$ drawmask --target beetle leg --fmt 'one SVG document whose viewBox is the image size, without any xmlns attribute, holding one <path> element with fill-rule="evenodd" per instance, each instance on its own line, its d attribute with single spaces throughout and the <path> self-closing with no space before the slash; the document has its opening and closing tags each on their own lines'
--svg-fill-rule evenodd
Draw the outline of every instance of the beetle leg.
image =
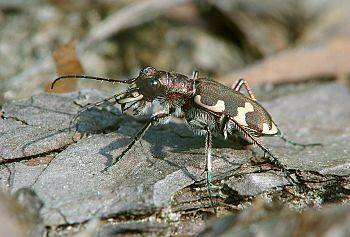
<svg viewBox="0 0 350 237">
<path fill-rule="evenodd" d="M 228 129 L 229 116 L 227 115 L 223 115 L 220 117 L 219 124 L 219 129 L 220 131 L 223 135 L 225 139 L 227 139 Z"/>
<path fill-rule="evenodd" d="M 299 190 L 304 191 L 307 187 L 296 180 L 291 176 L 291 172 L 278 160 L 278 158 L 271 153 L 270 150 L 258 142 L 256 140 L 255 143 L 258 147 L 260 147 L 264 153 L 264 156 L 265 158 L 267 153 L 274 165 L 282 171 L 284 175 L 291 183 L 292 184 L 297 186 Z"/>
<path fill-rule="evenodd" d="M 192 74 L 192 79 L 194 80 L 198 79 L 199 72 L 196 70 L 194 70 Z"/>
<path fill-rule="evenodd" d="M 256 100 L 256 98 L 252 90 L 247 81 L 241 78 L 242 79 L 239 79 L 236 83 L 236 84 L 233 89 L 238 92 L 240 92 L 242 85 L 244 85 L 249 95 L 252 100 Z"/>
<path fill-rule="evenodd" d="M 196 82 L 195 82 L 198 78 L 199 72 L 196 70 L 194 70 L 192 74 L 192 83 L 191 90 L 193 94 L 195 93 L 196 89 Z"/>
<path fill-rule="evenodd" d="M 260 143 L 253 135 L 248 132 L 239 124 L 234 120 L 230 120 L 236 125 L 236 128 L 251 142 L 259 147 L 264 153 L 264 158 L 267 153 L 271 159 L 271 160 L 275 166 L 281 170 L 286 178 L 292 183 L 290 184 L 296 185 L 299 189 L 303 191 L 307 187 L 296 180 L 291 176 L 291 172 L 279 161 L 277 157 L 272 154 L 269 149 Z"/>
<path fill-rule="evenodd" d="M 308 188 L 301 184 L 291 176 L 291 172 L 281 163 L 280 162 L 277 157 L 272 154 L 269 149 L 260 143 L 257 139 L 257 138 L 247 131 L 238 123 L 233 119 L 230 118 L 230 120 L 235 126 L 238 131 L 242 133 L 246 139 L 248 141 L 256 145 L 264 152 L 264 157 L 267 153 L 271 159 L 274 165 L 282 171 L 287 179 L 292 183 L 290 184 L 296 185 L 299 189 L 303 190 L 306 188 Z M 211 113 L 213 112 L 209 111 L 207 112 Z"/>
<path fill-rule="evenodd" d="M 320 143 L 308 143 L 310 144 L 300 143 L 296 142 L 285 137 L 285 135 L 281 132 L 278 134 L 277 134 L 283 141 L 294 146 L 300 146 L 304 148 L 310 146 L 321 146 L 324 144 Z"/>
<path fill-rule="evenodd" d="M 306 191 L 304 190 L 308 188 L 303 184 L 302 184 L 296 180 L 291 176 L 291 172 L 279 161 L 277 157 L 272 154 L 269 149 L 264 146 L 258 142 L 253 139 L 255 138 L 252 138 L 254 142 L 264 153 L 264 157 L 265 159 L 267 153 L 271 159 L 271 160 L 276 167 L 280 169 L 291 184 L 296 185 L 299 190 L 302 191 Z"/>
<path fill-rule="evenodd" d="M 125 156 L 126 153 L 133 147 L 135 143 L 141 139 L 145 133 L 151 126 L 151 125 L 158 124 L 161 119 L 164 119 L 170 116 L 170 114 L 166 113 L 161 113 L 153 115 L 152 116 L 148 122 L 138 131 L 131 141 L 118 157 L 102 171 L 109 171 L 112 166 L 114 165 Z"/>
<path fill-rule="evenodd" d="M 217 213 L 212 198 L 212 189 L 211 191 L 212 185 L 212 158 L 211 154 L 212 144 L 212 134 L 209 128 L 207 126 L 206 139 L 206 170 L 206 174 L 207 188 L 210 201 L 210 204 L 213 209 L 215 214 Z"/>
<path fill-rule="evenodd" d="M 138 103 L 140 101 L 133 101 L 135 102 L 131 102 L 127 107 L 126 105 L 128 104 L 121 104 L 121 109 L 122 113 L 123 113 L 134 106 L 134 105 Z"/>
</svg>

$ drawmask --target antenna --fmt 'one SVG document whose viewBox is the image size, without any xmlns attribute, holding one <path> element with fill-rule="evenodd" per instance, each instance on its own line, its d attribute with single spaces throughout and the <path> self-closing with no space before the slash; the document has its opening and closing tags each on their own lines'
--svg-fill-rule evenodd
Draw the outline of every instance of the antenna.
<svg viewBox="0 0 350 237">
<path fill-rule="evenodd" d="M 106 81 L 114 83 L 122 83 L 131 84 L 137 80 L 137 77 L 135 78 L 130 79 L 126 80 L 116 80 L 109 78 L 97 77 L 93 76 L 81 75 L 66 75 L 59 77 L 55 79 L 51 85 L 51 89 L 53 89 L 55 84 L 60 80 L 70 78 L 82 78 L 89 79 L 93 80 Z"/>
</svg>

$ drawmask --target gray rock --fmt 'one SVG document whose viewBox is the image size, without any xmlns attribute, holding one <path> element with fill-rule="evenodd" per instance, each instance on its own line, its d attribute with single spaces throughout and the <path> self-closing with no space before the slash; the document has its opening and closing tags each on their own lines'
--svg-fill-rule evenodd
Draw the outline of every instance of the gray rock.
<svg viewBox="0 0 350 237">
<path fill-rule="evenodd" d="M 250 236 L 277 237 L 302 236 L 325 236 L 344 237 L 349 235 L 350 231 L 349 223 L 350 219 L 350 205 L 330 205 L 318 210 L 316 209 L 310 209 L 301 213 L 286 207 L 270 204 L 262 203 L 262 200 L 257 200 L 252 206 L 238 215 L 225 216 L 214 223 L 210 224 L 208 228 L 198 236 L 218 236 L 222 237 L 231 236 L 246 237 Z"/>
<path fill-rule="evenodd" d="M 0 190 L 4 192 L 11 190 L 11 182 L 12 184 L 11 175 L 11 170 L 9 166 L 12 166 L 9 164 L 4 164 L 0 166 Z"/>
<path fill-rule="evenodd" d="M 199 180 L 205 177 L 199 177 L 204 168 L 203 154 L 166 153 L 166 158 L 160 159 L 152 156 L 150 145 L 147 141 L 142 141 L 142 146 L 138 143 L 135 148 L 113 167 L 112 171 L 105 173 L 101 172 L 112 157 L 116 157 L 122 150 L 129 139 L 125 136 L 115 133 L 110 133 L 106 135 L 95 135 L 80 141 L 60 153 L 55 158 L 41 175 L 33 187 L 46 204 L 43 213 L 45 222 L 52 225 L 63 224 L 65 220 L 69 223 L 81 222 L 94 217 L 106 217 L 113 214 L 129 212 L 130 213 L 145 212 L 150 210 L 169 206 L 172 195 L 183 188 L 195 182 L 195 177 Z M 232 153 L 225 162 L 221 159 L 214 162 L 215 174 L 225 173 L 233 167 L 228 163 L 247 161 L 248 156 L 243 156 L 246 160 L 242 160 L 242 152 Z M 56 213 L 60 209 L 60 214 L 65 216 L 65 219 Z M 239 160 L 234 157 L 239 155 Z M 186 142 L 191 142 L 189 138 Z"/>
<path fill-rule="evenodd" d="M 265 139 L 266 144 L 271 148 L 273 153 L 288 167 L 301 170 L 317 171 L 325 175 L 350 175 L 350 171 L 349 167 L 350 163 L 350 102 L 350 92 L 344 87 L 337 84 L 331 84 L 316 87 L 302 93 L 285 96 L 266 104 L 265 106 L 281 129 L 287 137 L 299 142 L 308 143 L 321 142 L 323 146 L 303 148 L 287 145 L 275 138 Z"/>
<path fill-rule="evenodd" d="M 195 136 L 182 124 L 172 123 L 151 128 L 139 142 L 108 172 L 101 172 L 124 149 L 130 138 L 142 125 L 139 121 L 123 115 L 112 105 L 103 110 L 94 109 L 83 112 L 74 123 L 73 132 L 66 128 L 81 106 L 97 101 L 106 96 L 96 91 L 85 91 L 64 95 L 40 95 L 27 100 L 10 102 L 3 107 L 3 119 L 0 120 L 1 135 L 0 146 L 1 163 L 11 163 L 1 165 L 0 176 L 2 188 L 13 192 L 23 187 L 32 187 L 45 205 L 40 213 L 46 225 L 56 225 L 81 223 L 91 219 L 130 215 L 147 216 L 162 210 L 174 210 L 178 213 L 209 207 L 205 187 L 203 195 L 188 188 L 192 185 L 199 186 L 205 185 L 205 177 L 203 173 L 205 165 L 204 138 Z M 286 167 L 307 172 L 311 171 L 326 180 L 328 175 L 346 178 L 349 174 L 348 144 L 349 144 L 350 105 L 342 101 L 349 101 L 350 95 L 343 87 L 333 84 L 319 86 L 301 93 L 288 95 L 264 104 L 279 126 L 289 137 L 302 142 L 322 142 L 325 146 L 302 149 L 287 145 L 275 138 L 263 139 L 265 143 Z M 214 184 L 218 185 L 219 192 L 223 184 L 243 196 L 254 196 L 263 192 L 272 192 L 274 187 L 285 186 L 287 182 L 279 170 L 271 170 L 271 166 L 251 162 L 252 150 L 239 148 L 236 143 L 217 138 L 214 142 L 213 156 Z M 218 196 L 217 203 L 225 202 L 224 196 Z M 336 186 L 340 188 L 347 183 L 345 179 Z M 312 198 L 322 198 L 316 195 Z"/>
<path fill-rule="evenodd" d="M 270 190 L 275 187 L 282 187 L 289 184 L 288 180 L 284 176 L 275 174 L 276 173 L 268 172 L 266 173 L 255 173 L 247 174 L 240 178 L 234 178 L 236 177 L 231 178 L 226 182 L 230 188 L 237 191 L 239 195 L 247 196 L 251 196 L 259 194 L 264 192 Z"/>
<path fill-rule="evenodd" d="M 76 120 L 73 120 L 75 114 L 79 111 L 80 107 L 77 103 L 93 103 L 102 99 L 105 96 L 96 91 L 83 91 L 80 93 L 73 93 L 65 95 L 45 94 L 38 96 L 34 96 L 27 100 L 22 100 L 6 103 L 3 108 L 5 119 L 0 119 L 0 128 L 2 128 L 0 135 L 0 162 L 7 160 L 36 156 L 60 149 L 74 142 L 75 139 L 78 134 L 87 132 L 92 133 L 114 125 L 119 121 L 118 116 L 114 113 L 121 114 L 114 108 L 113 113 L 105 111 L 100 113 L 95 109 L 82 112 L 78 118 L 80 124 L 76 127 Z"/>
<path fill-rule="evenodd" d="M 20 126 L 6 133 L 1 135 L 0 146 L 0 162 L 16 159 L 21 159 L 37 155 L 44 154 L 48 152 L 57 150 L 70 144 L 73 142 L 72 137 L 74 133 L 68 132 L 64 132 L 55 130 L 51 130 L 47 128 L 39 128 L 31 126 Z"/>
</svg>

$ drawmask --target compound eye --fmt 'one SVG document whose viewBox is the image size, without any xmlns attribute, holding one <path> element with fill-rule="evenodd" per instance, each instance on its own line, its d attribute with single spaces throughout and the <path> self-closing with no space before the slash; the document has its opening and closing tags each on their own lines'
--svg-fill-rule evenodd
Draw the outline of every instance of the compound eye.
<svg viewBox="0 0 350 237">
<path fill-rule="evenodd" d="M 156 71 L 156 69 L 150 66 L 146 66 L 148 67 L 143 68 L 140 73 L 140 74 L 148 76 L 149 75 L 151 75 L 155 73 Z"/>
<path fill-rule="evenodd" d="M 157 80 L 152 80 L 151 83 L 153 86 L 157 86 L 159 83 L 159 81 Z"/>
<path fill-rule="evenodd" d="M 151 87 L 157 87 L 161 84 L 160 83 L 158 79 L 151 78 L 153 79 L 149 79 L 149 83 Z"/>
</svg>

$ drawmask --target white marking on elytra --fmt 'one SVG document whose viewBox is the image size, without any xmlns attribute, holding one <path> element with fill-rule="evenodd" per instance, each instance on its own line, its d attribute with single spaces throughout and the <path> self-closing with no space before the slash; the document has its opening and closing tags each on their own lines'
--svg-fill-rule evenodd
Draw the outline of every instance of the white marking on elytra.
<svg viewBox="0 0 350 237">
<path fill-rule="evenodd" d="M 118 103 L 124 104 L 125 103 L 133 102 L 134 101 L 141 100 L 143 97 L 143 95 L 140 95 L 136 97 L 129 97 L 118 100 Z"/>
<path fill-rule="evenodd" d="M 262 133 L 264 134 L 273 135 L 277 133 L 278 131 L 278 129 L 276 125 L 272 122 L 271 129 L 270 128 L 268 124 L 267 123 L 263 123 L 263 129 Z"/>
<path fill-rule="evenodd" d="M 246 121 L 246 113 L 255 111 L 251 103 L 247 102 L 245 102 L 245 106 L 243 107 L 238 107 L 237 110 L 237 115 L 234 117 L 233 118 L 237 123 L 244 126 L 248 126 L 247 122 Z"/>
<path fill-rule="evenodd" d="M 204 104 L 201 101 L 201 95 L 196 95 L 194 98 L 194 102 L 203 107 L 213 112 L 224 112 L 225 110 L 225 102 L 222 100 L 218 100 L 216 104 L 212 106 Z"/>
</svg>

